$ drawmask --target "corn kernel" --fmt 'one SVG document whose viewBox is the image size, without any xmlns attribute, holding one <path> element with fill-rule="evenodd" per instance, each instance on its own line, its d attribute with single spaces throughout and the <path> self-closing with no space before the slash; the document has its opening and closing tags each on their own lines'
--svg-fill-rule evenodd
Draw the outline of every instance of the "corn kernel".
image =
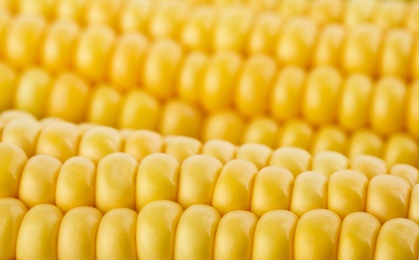
<svg viewBox="0 0 419 260">
<path fill-rule="evenodd" d="M 97 162 L 107 155 L 113 153 L 122 151 L 123 141 L 122 136 L 120 132 L 112 128 L 103 126 L 99 126 L 91 129 L 84 133 L 80 141 L 79 150 L 78 154 L 85 157 Z"/>
<path fill-rule="evenodd" d="M 71 21 L 56 21 L 47 29 L 41 50 L 40 59 L 43 66 L 48 70 L 54 72 L 58 72 L 62 71 L 66 69 L 71 65 L 71 61 L 77 36 L 79 35 L 79 30 L 78 26 L 75 22 Z"/>
<path fill-rule="evenodd" d="M 20 200 L 13 198 L 0 198 L 0 210 L 1 214 L 0 217 L 0 221 L 2 224 L 0 227 L 0 259 L 16 259 L 16 243 L 19 230 L 22 220 L 27 211 L 26 207 Z"/>
<path fill-rule="evenodd" d="M 340 170 L 331 175 L 329 179 L 328 189 L 327 193 L 328 195 L 328 199 L 327 204 L 329 209 L 336 213 L 343 219 L 349 215 L 354 212 L 361 212 L 365 211 L 366 197 L 367 196 L 368 180 L 366 176 L 362 173 L 350 170 Z"/>
<path fill-rule="evenodd" d="M 350 167 L 351 169 L 362 173 L 370 180 L 375 176 L 380 175 L 386 174 L 387 172 L 387 168 L 386 164 L 383 160 L 376 157 L 369 155 L 362 154 L 355 156 L 352 160 Z"/>
<path fill-rule="evenodd" d="M 381 227 L 381 224 L 377 218 L 365 212 L 356 212 L 350 214 L 343 220 L 340 233 L 339 242 L 338 258 L 343 260 L 356 259 L 374 259 L 374 254 L 376 246 L 376 240 Z"/>
<path fill-rule="evenodd" d="M 238 81 L 235 91 L 234 99 L 235 107 L 245 116 L 253 116 L 263 114 L 267 109 L 266 101 L 268 98 L 271 91 L 270 86 L 277 69 L 274 60 L 268 56 L 256 54 L 249 58 L 243 65 L 241 72 L 240 78 Z"/>
<path fill-rule="evenodd" d="M 256 143 L 248 143 L 240 146 L 237 150 L 236 155 L 236 159 L 246 160 L 252 162 L 258 169 L 262 169 L 265 165 L 267 165 L 270 159 L 272 152 L 272 150 L 268 147 L 262 144 Z"/>
<path fill-rule="evenodd" d="M 141 32 L 145 32 L 148 27 L 149 20 L 153 7 L 154 2 L 150 1 L 127 1 L 122 9 L 120 14 L 119 25 L 121 31 L 126 32 L 133 32 L 137 31 Z"/>
<path fill-rule="evenodd" d="M 16 119 L 11 121 L 6 125 L 4 127 L 1 134 L 1 141 L 4 143 L 14 144 L 18 146 L 23 149 L 27 156 L 29 157 L 33 156 L 35 152 L 38 134 L 40 133 L 41 129 L 40 123 L 36 121 L 28 119 Z"/>
<path fill-rule="evenodd" d="M 15 87 L 15 82 L 14 82 L 16 77 L 15 72 L 7 64 L 1 63 L 0 64 L 0 88 L 2 95 L 0 95 L 0 111 L 3 111 L 8 109 L 12 107 L 13 95 L 14 95 Z"/>
<path fill-rule="evenodd" d="M 120 258 L 129 259 L 137 258 L 137 249 L 135 240 L 137 224 L 137 213 L 133 210 L 126 208 L 118 208 L 110 211 L 103 216 L 98 227 L 96 239 L 96 258 L 101 259 L 108 260 Z"/>
<path fill-rule="evenodd" d="M 215 20 L 216 11 L 211 6 L 207 6 L 206 5 L 195 7 L 193 12 L 187 14 L 181 33 L 180 38 L 182 43 L 187 49 L 192 50 L 197 50 L 206 52 L 210 50 L 211 40 L 212 33 Z"/>
<path fill-rule="evenodd" d="M 258 219 L 253 213 L 247 211 L 237 210 L 226 214 L 219 222 L 214 244 L 214 259 L 248 260 L 252 258 L 252 247 L 254 234 Z"/>
<path fill-rule="evenodd" d="M 408 218 L 414 221 L 419 224 L 419 184 L 416 184 L 416 185 L 412 187 L 409 205 Z"/>
<path fill-rule="evenodd" d="M 154 11 L 151 16 L 150 19 L 148 30 L 151 36 L 155 38 L 170 38 L 175 39 L 179 37 L 180 33 L 180 28 L 182 28 L 182 21 L 188 10 L 189 4 L 182 1 L 162 1 Z"/>
<path fill-rule="evenodd" d="M 298 218 L 293 212 L 282 210 L 272 210 L 262 216 L 257 223 L 253 240 L 253 246 L 252 259 L 280 259 L 289 260 L 294 259 L 294 235 L 296 226 L 298 222 Z"/>
<path fill-rule="evenodd" d="M 12 144 L 0 143 L 0 152 L 2 155 L 0 158 L 0 181 L 0 198 L 9 197 L 17 197 L 18 193 L 20 180 L 24 165 L 28 159 L 24 151 L 20 148 Z"/>
<path fill-rule="evenodd" d="M 27 212 L 22 221 L 19 230 L 16 243 L 16 259 L 26 259 L 31 260 L 40 259 L 51 260 L 57 258 L 57 241 L 59 226 L 63 216 L 61 212 L 56 206 L 48 204 L 41 204 L 32 208 Z"/>
<path fill-rule="evenodd" d="M 122 4 L 117 0 L 94 0 L 90 2 L 89 1 L 85 16 L 86 18 L 86 22 L 88 26 L 95 25 L 105 25 L 113 28 L 116 23 L 120 9 L 124 4 Z"/>
<path fill-rule="evenodd" d="M 247 124 L 243 137 L 243 143 L 257 143 L 265 145 L 273 149 L 277 147 L 277 138 L 279 131 L 279 127 L 277 123 L 271 118 L 266 116 L 258 116 L 260 117 L 255 117 L 250 120 Z"/>
<path fill-rule="evenodd" d="M 281 167 L 287 169 L 296 177 L 303 172 L 308 170 L 311 164 L 312 157 L 310 153 L 305 150 L 295 147 L 281 147 L 273 152 L 270 160 L 269 165 L 272 166 Z"/>
<path fill-rule="evenodd" d="M 410 31 L 414 33 L 418 32 L 419 30 L 419 25 L 418 21 L 419 15 L 418 17 L 419 11 L 419 3 L 414 1 L 412 1 L 409 5 L 406 11 L 406 15 L 404 23 L 406 28 Z"/>
<path fill-rule="evenodd" d="M 302 216 L 304 213 L 314 209 L 318 209 L 327 208 L 327 198 L 328 178 L 322 174 L 312 171 L 307 171 L 298 175 L 295 179 L 292 192 L 290 204 L 290 210 L 299 216 Z"/>
<path fill-rule="evenodd" d="M 18 196 L 21 201 L 30 208 L 43 203 L 55 204 L 55 200 L 56 186 L 58 174 L 62 164 L 59 160 L 54 157 L 47 155 L 37 155 L 30 158 L 27 162 L 22 172 L 20 182 Z"/>
<path fill-rule="evenodd" d="M 323 151 L 333 151 L 341 153 L 345 152 L 347 140 L 347 134 L 343 130 L 339 128 L 334 125 L 327 125 L 320 128 L 315 135 L 313 139 L 311 150 L 312 154 L 316 154 Z"/>
<path fill-rule="evenodd" d="M 295 120 L 290 120 L 284 124 L 279 134 L 278 143 L 278 147 L 287 146 L 291 146 L 300 148 L 308 150 L 312 141 L 313 130 L 311 126 L 304 120 L 297 119 Z"/>
<path fill-rule="evenodd" d="M 324 23 L 339 22 L 340 18 L 342 15 L 342 8 L 343 2 L 331 0 L 317 0 L 312 2 L 311 4 L 311 8 L 308 15 L 314 19 L 314 20 L 319 22 L 323 24 Z"/>
<path fill-rule="evenodd" d="M 375 12 L 372 18 L 372 22 L 384 28 L 393 27 L 399 27 L 402 23 L 405 18 L 406 12 L 406 4 L 400 1 L 396 1 L 387 1 L 383 2 L 376 6 Z"/>
<path fill-rule="evenodd" d="M 56 18 L 57 19 L 64 20 L 68 20 L 75 21 L 82 24 L 85 22 L 84 17 L 85 12 L 87 8 L 87 3 L 83 0 L 62 0 L 57 2 L 55 14 Z"/>
<path fill-rule="evenodd" d="M 167 137 L 166 139 L 165 154 L 166 154 L 170 155 L 176 159 L 181 163 L 186 159 L 189 157 L 194 155 L 200 153 L 202 145 L 198 140 L 189 137 L 181 136 L 176 136 L 172 137 Z"/>
<path fill-rule="evenodd" d="M 225 140 L 237 145 L 241 142 L 242 138 L 242 134 L 245 127 L 245 123 L 243 119 L 238 115 L 235 112 L 227 110 L 229 111 L 222 111 L 211 114 L 207 117 L 204 123 L 203 128 L 203 139 L 205 142 L 212 139 L 220 139 Z"/>
<path fill-rule="evenodd" d="M 75 125 L 71 123 L 65 122 L 55 122 L 50 124 L 43 127 L 39 135 L 37 144 L 35 154 L 45 154 L 53 156 L 57 158 L 63 162 L 69 158 L 77 155 L 79 147 L 79 138 L 81 134 L 79 128 Z"/>
<path fill-rule="evenodd" d="M 331 211 L 322 209 L 318 209 L 306 213 L 300 218 L 296 226 L 294 242 L 294 257 L 297 259 L 336 259 L 337 254 L 339 234 L 341 226 L 341 220 L 337 214 Z"/>
<path fill-rule="evenodd" d="M 348 142 L 348 157 L 352 159 L 358 155 L 364 154 L 379 157 L 381 156 L 383 148 L 383 142 L 382 138 L 373 132 L 368 130 L 356 130 L 350 138 Z"/>
<path fill-rule="evenodd" d="M 275 81 L 271 95 L 269 99 L 270 105 L 270 111 L 274 117 L 280 120 L 286 120 L 291 119 L 300 114 L 301 100 L 304 92 L 303 88 L 305 79 L 306 78 L 305 71 L 301 68 L 293 66 L 288 66 L 290 67 L 286 67 L 279 72 Z"/>
<path fill-rule="evenodd" d="M 414 81 L 413 85 L 407 90 L 407 95 L 405 115 L 406 117 L 406 123 L 408 131 L 417 138 L 419 137 L 419 109 L 417 105 L 417 101 L 419 97 L 419 81 Z"/>
<path fill-rule="evenodd" d="M 390 168 L 389 174 L 401 177 L 408 181 L 411 186 L 414 187 L 419 181 L 419 170 L 413 166 L 404 164 L 396 164 Z"/>
<path fill-rule="evenodd" d="M 102 218 L 102 214 L 96 208 L 88 207 L 78 207 L 65 214 L 60 224 L 57 241 L 58 259 L 68 260 L 73 259 L 81 259 L 83 258 L 96 259 L 96 237 L 99 224 Z"/>
<path fill-rule="evenodd" d="M 96 166 L 93 161 L 84 157 L 75 156 L 64 162 L 59 172 L 56 182 L 55 198 L 56 204 L 63 212 L 67 212 L 74 208 L 81 206 L 95 206 L 96 175 Z"/>
<path fill-rule="evenodd" d="M 376 9 L 377 5 L 377 1 L 373 0 L 356 0 L 348 2 L 343 19 L 344 20 L 344 24 L 353 27 L 362 24 L 366 22 L 371 22 L 373 14 Z"/>
<path fill-rule="evenodd" d="M 174 250 L 175 248 L 176 230 L 183 211 L 183 208 L 174 202 L 168 201 L 157 201 L 146 205 L 142 209 L 138 214 L 136 234 L 137 256 L 140 259 L 173 259 Z"/>
<path fill-rule="evenodd" d="M 221 217 L 219 213 L 212 207 L 205 205 L 193 205 L 185 210 L 180 218 L 176 231 L 174 250 L 174 259 L 179 259 L 192 260 L 197 259 L 208 260 L 213 259 L 214 251 L 214 242 L 218 224 Z"/>
<path fill-rule="evenodd" d="M 124 152 L 132 156 L 139 161 L 140 161 L 148 155 L 154 153 L 161 152 L 163 151 L 164 143 L 163 137 L 159 134 L 148 130 L 137 130 L 128 136 L 125 143 Z"/>
<path fill-rule="evenodd" d="M 258 14 L 257 18 L 253 23 L 247 37 L 245 49 L 246 53 L 250 55 L 257 54 L 261 54 L 272 55 L 273 53 L 275 40 L 280 30 L 282 22 L 282 18 L 274 12 L 266 12 Z"/>
<path fill-rule="evenodd" d="M 286 17 L 293 17 L 293 16 L 305 14 L 308 10 L 309 1 L 305 0 L 284 0 L 279 3 L 279 10 L 280 14 Z"/>
<path fill-rule="evenodd" d="M 323 151 L 315 155 L 312 161 L 312 170 L 323 174 L 327 177 L 329 177 L 335 172 L 341 170 L 347 169 L 349 164 L 348 160 L 345 156 L 340 153 L 335 152 L 331 151 Z"/>
<path fill-rule="evenodd" d="M 399 163 L 403 163 L 411 165 L 416 166 L 418 165 L 419 153 L 419 148 L 417 143 L 414 139 L 407 135 L 401 134 L 394 134 L 387 140 L 386 145 L 384 152 L 383 157 L 387 164 L 391 166 Z"/>
<path fill-rule="evenodd" d="M 157 153 L 148 156 L 143 159 L 138 167 L 135 189 L 135 196 L 136 209 L 139 210 L 143 208 L 148 203 L 152 201 L 168 199 L 176 202 L 178 194 L 179 170 L 180 166 L 178 161 L 170 155 Z"/>
<path fill-rule="evenodd" d="M 223 164 L 225 164 L 234 158 L 235 158 L 236 148 L 237 147 L 230 142 L 223 140 L 210 140 L 205 142 L 202 148 L 202 154 L 211 156 L 217 159 Z"/>
<path fill-rule="evenodd" d="M 344 38 L 346 33 L 344 28 L 342 25 L 334 24 L 326 24 L 325 26 L 319 34 L 312 61 L 313 65 L 318 66 L 325 66 L 325 65 L 338 67 L 340 63 L 339 58 L 341 54 L 344 41 Z M 335 2 L 337 1 L 332 1 L 328 0 L 328 2 Z"/>
<path fill-rule="evenodd" d="M 134 85 L 138 84 L 140 79 L 139 74 L 142 68 L 148 43 L 147 39 L 140 34 L 127 33 L 120 36 L 117 40 L 107 70 L 111 81 L 120 89 L 129 89 Z"/>
<path fill-rule="evenodd" d="M 235 159 L 229 162 L 223 167 L 215 186 L 212 203 L 213 207 L 219 211 L 223 215 L 234 210 L 250 210 L 253 186 L 254 180 L 258 171 L 255 165 L 247 161 Z"/>
<path fill-rule="evenodd" d="M 29 112 L 38 118 L 41 118 L 45 116 L 46 105 L 48 101 L 48 96 L 51 91 L 51 78 L 49 74 L 45 71 L 41 69 L 35 68 L 26 71 L 21 75 L 17 84 L 14 95 L 13 106 L 18 109 L 24 110 Z"/>
<path fill-rule="evenodd" d="M 419 226 L 411 220 L 399 218 L 390 220 L 383 224 L 377 239 L 376 245 L 375 256 L 378 259 L 392 259 L 396 258 L 405 259 L 413 259 L 417 258 L 419 249 L 418 250 L 419 238 Z"/>
<path fill-rule="evenodd" d="M 291 172 L 286 169 L 278 167 L 269 166 L 260 170 L 256 176 L 252 192 L 251 207 L 251 212 L 255 213 L 259 218 L 266 213 L 279 209 L 283 209 L 285 210 L 289 209 L 291 199 L 291 195 L 294 182 L 294 177 Z"/>
</svg>

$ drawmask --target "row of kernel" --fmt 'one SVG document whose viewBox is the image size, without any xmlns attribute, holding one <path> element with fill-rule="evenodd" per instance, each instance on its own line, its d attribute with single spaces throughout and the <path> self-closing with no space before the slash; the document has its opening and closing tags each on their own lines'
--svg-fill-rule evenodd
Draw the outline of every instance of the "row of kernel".
<svg viewBox="0 0 419 260">
<path fill-rule="evenodd" d="M 250 20 L 249 9 L 242 7 L 230 7 L 225 10 L 227 18 L 221 15 L 216 28 L 209 27 L 204 30 L 198 21 L 184 22 L 185 29 L 180 34 L 180 39 L 169 35 L 164 35 L 180 41 L 167 49 L 155 47 L 160 52 L 149 55 L 155 59 L 166 60 L 169 71 L 172 65 L 178 65 L 182 57 L 182 45 L 185 49 L 206 52 L 211 51 L 233 51 L 239 53 L 273 55 L 280 64 L 302 66 L 300 67 L 327 65 L 340 67 L 347 73 L 364 73 L 371 75 L 397 76 L 403 78 L 419 78 L 419 64 L 416 58 L 419 54 L 418 37 L 406 30 L 396 29 L 384 31 L 374 24 L 364 24 L 349 28 L 336 24 L 329 24 L 323 27 L 306 17 L 295 17 L 284 20 L 273 14 L 262 12 L 255 16 L 253 26 Z M 111 28 L 103 26 L 90 26 L 80 30 L 74 21 L 55 21 L 47 28 L 44 19 L 39 17 L 21 15 L 13 18 L 3 17 L 0 23 L 0 30 L 5 43 L 2 52 L 15 66 L 29 66 L 39 60 L 49 69 L 54 71 L 69 68 L 71 64 L 84 76 L 90 80 L 97 81 L 104 80 L 107 70 L 112 81 L 125 87 L 138 83 L 138 77 L 145 50 L 149 45 L 144 37 L 136 31 L 130 30 L 121 34 L 115 34 Z M 239 28 L 230 24 L 235 23 L 247 25 Z M 171 51 L 171 55 L 165 55 L 164 51 Z M 183 2 L 170 2 L 177 5 Z M 235 21 L 242 19 L 250 21 Z M 172 21 L 168 26 L 174 26 Z"/>
<path fill-rule="evenodd" d="M 49 19 L 69 19 L 74 20 L 81 24 L 103 24 L 121 30 L 134 30 L 148 31 L 156 36 L 164 35 L 178 31 L 185 16 L 194 16 L 200 6 L 193 9 L 193 5 L 213 2 L 214 6 L 206 4 L 206 8 L 217 9 L 220 5 L 225 9 L 234 4 L 239 4 L 254 10 L 270 10 L 284 17 L 306 15 L 318 22 L 327 23 L 342 23 L 349 26 L 365 23 L 374 23 L 384 28 L 403 27 L 413 31 L 418 31 L 418 22 L 419 4 L 402 1 L 367 1 L 363 0 L 353 1 L 315 0 L 316 1 L 300 0 L 267 1 L 217 0 L 212 1 L 200 0 L 178 1 L 133 1 L 97 0 L 87 2 L 83 1 L 65 0 L 54 1 L 46 0 L 39 1 L 23 0 L 18 1 L 10 0 L 3 0 L 0 7 L 15 13 L 34 14 L 41 15 Z M 215 23 L 213 14 L 208 22 Z"/>
<path fill-rule="evenodd" d="M 419 149 L 417 141 L 407 135 L 399 134 L 392 135 L 387 139 L 383 139 L 373 132 L 366 130 L 357 130 L 350 136 L 336 126 L 326 126 L 319 129 L 315 132 L 306 122 L 299 120 L 293 120 L 283 125 L 282 130 L 272 119 L 264 118 L 254 118 L 247 126 L 232 112 L 212 114 L 204 123 L 203 145 L 197 139 L 184 137 L 173 138 L 169 137 L 163 138 L 161 134 L 178 135 L 187 134 L 185 127 L 190 130 L 192 118 L 182 116 L 181 109 L 185 104 L 175 102 L 167 108 L 168 114 L 163 115 L 163 119 L 171 126 L 168 130 L 161 130 L 160 134 L 146 130 L 118 130 L 89 123 L 78 125 L 58 119 L 46 118 L 38 122 L 30 113 L 19 111 L 7 111 L 0 114 L 0 125 L 1 141 L 18 145 L 23 148 L 29 157 L 35 154 L 48 154 L 56 157 L 63 161 L 73 156 L 79 155 L 86 156 L 96 161 L 108 154 L 114 152 L 128 152 L 140 161 L 147 153 L 158 152 L 167 152 L 173 149 L 173 155 L 181 161 L 188 156 L 213 145 L 223 152 L 215 152 L 223 155 L 218 158 L 223 162 L 233 159 L 236 151 L 235 145 L 243 143 L 258 154 L 255 164 L 265 166 L 274 147 L 292 146 L 309 150 L 314 156 L 323 151 L 336 151 L 347 156 L 352 159 L 360 155 L 371 155 L 384 159 L 382 163 L 390 166 L 402 163 L 417 166 L 419 158 Z M 130 117 L 139 120 L 149 120 L 149 116 L 145 111 L 142 116 Z M 152 140 L 156 144 L 143 147 L 142 143 L 151 144 L 147 140 Z M 236 139 L 237 135 L 243 140 Z"/>
<path fill-rule="evenodd" d="M 62 210 L 66 212 L 77 206 L 96 206 L 100 211 L 105 212 L 120 207 L 127 207 L 138 211 L 149 202 L 161 199 L 176 201 L 185 208 L 197 204 L 211 205 L 223 214 L 236 210 L 244 210 L 251 211 L 259 216 L 271 210 L 278 209 L 290 210 L 300 216 L 311 209 L 323 208 L 332 210 L 343 217 L 353 212 L 364 211 L 374 215 L 382 222 L 399 217 L 408 218 L 418 222 L 419 184 L 419 172 L 416 168 L 402 164 L 393 166 L 388 175 L 386 167 L 378 158 L 363 156 L 356 157 L 350 165 L 345 157 L 336 153 L 326 152 L 313 157 L 311 171 L 306 171 L 302 168 L 309 158 L 301 151 L 290 149 L 284 149 L 274 152 L 267 167 L 251 163 L 258 160 L 257 154 L 248 147 L 238 149 L 236 157 L 223 165 L 217 158 L 209 155 L 192 155 L 180 163 L 171 154 L 155 153 L 147 156 L 139 162 L 132 156 L 126 153 L 113 153 L 103 157 L 96 163 L 87 157 L 75 156 L 62 163 L 53 156 L 41 154 L 27 159 L 22 150 L 12 145 L 0 144 L 0 151 L 4 157 L 0 165 L 3 170 L 0 175 L 1 192 L 0 197 L 16 197 L 30 207 L 45 203 L 55 204 Z"/>
<path fill-rule="evenodd" d="M 403 81 L 394 77 L 382 77 L 374 83 L 371 77 L 359 74 L 352 74 L 344 78 L 336 68 L 325 66 L 316 67 L 307 74 L 303 69 L 291 66 L 281 69 L 277 68 L 273 59 L 262 55 L 255 55 L 243 61 L 237 53 L 229 52 L 220 52 L 211 57 L 199 52 L 194 52 L 187 55 L 178 69 L 182 53 L 173 42 L 162 40 L 152 45 L 143 72 L 144 90 L 160 98 L 168 98 L 176 95 L 182 100 L 195 106 L 187 105 L 183 110 L 195 111 L 194 118 L 201 118 L 202 114 L 196 106 L 202 107 L 207 111 L 214 111 L 234 106 L 243 116 L 256 116 L 268 113 L 281 122 L 301 116 L 313 124 L 320 125 L 337 122 L 346 129 L 351 131 L 368 125 L 380 134 L 386 135 L 407 129 L 412 136 L 419 137 L 419 110 L 415 102 L 419 96 L 419 84 L 416 80 L 409 89 Z M 122 94 L 111 87 L 134 85 L 139 79 L 135 64 L 122 71 L 118 71 L 122 63 L 115 63 L 114 85 L 100 83 L 94 92 L 89 88 L 89 84 L 80 77 L 70 73 L 61 74 L 54 81 L 50 74 L 42 69 L 28 69 L 18 78 L 12 68 L 5 64 L 0 64 L 0 74 L 4 78 L 0 83 L 4 93 L 0 100 L 0 111 L 13 107 L 28 109 L 38 117 L 42 117 L 46 112 L 76 122 L 82 121 L 89 94 L 94 96 L 91 100 L 92 112 L 88 117 L 97 117 L 92 121 L 112 126 L 128 127 L 126 123 L 118 121 L 116 116 L 119 104 L 123 101 L 127 103 L 139 98 L 147 100 L 150 107 L 157 107 L 158 100 L 148 94 L 143 95 L 137 90 L 129 92 L 124 96 L 136 96 L 122 100 Z M 49 91 L 54 92 L 50 97 L 51 109 L 43 108 Z M 71 93 L 82 99 L 77 103 L 72 102 L 73 96 L 65 92 L 70 90 L 68 85 L 73 85 Z M 99 111 L 103 102 L 109 105 L 105 118 L 103 109 Z M 64 106 L 62 102 L 70 103 L 77 107 Z M 134 56 L 131 52 L 125 52 L 130 58 Z M 196 137 L 196 127 L 190 130 L 195 132 L 192 136 Z M 92 62 L 89 67 L 97 69 Z M 109 111 L 113 111 L 113 116 L 109 116 Z M 140 65 L 141 59 L 134 63 Z"/>
<path fill-rule="evenodd" d="M 181 206 L 173 202 L 163 200 L 150 203 L 139 212 L 124 208 L 115 209 L 104 214 L 91 207 L 78 207 L 64 214 L 56 206 L 45 204 L 39 205 L 28 210 L 20 201 L 7 198 L 0 200 L 0 219 L 11 225 L 0 227 L 0 258 L 5 259 L 96 259 L 198 259 L 308 259 L 339 259 L 344 257 L 350 259 L 395 258 L 416 259 L 418 253 L 419 225 L 411 220 L 400 218 L 390 220 L 382 224 L 378 219 L 367 213 L 353 213 L 342 219 L 334 212 L 322 209 L 312 210 L 299 217 L 291 212 L 283 210 L 273 210 L 259 218 L 251 212 L 238 210 L 222 216 L 212 207 L 205 205 L 194 205 L 184 210 Z"/>
</svg>

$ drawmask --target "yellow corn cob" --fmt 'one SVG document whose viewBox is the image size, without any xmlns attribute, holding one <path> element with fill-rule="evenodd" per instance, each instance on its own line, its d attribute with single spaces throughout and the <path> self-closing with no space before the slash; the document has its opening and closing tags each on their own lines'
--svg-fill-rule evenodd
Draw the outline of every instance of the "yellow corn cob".
<svg viewBox="0 0 419 260">
<path fill-rule="evenodd" d="M 177 202 L 185 208 L 195 204 L 206 204 L 212 206 L 223 215 L 234 210 L 248 210 L 259 216 L 276 209 L 290 210 L 299 216 L 312 209 L 330 209 L 343 218 L 353 212 L 364 211 L 374 215 L 383 223 L 394 218 L 408 218 L 419 222 L 417 193 L 419 182 L 419 172 L 417 168 L 404 164 L 387 167 L 384 161 L 373 156 L 359 155 L 350 161 L 344 155 L 334 152 L 322 152 L 312 157 L 309 153 L 301 149 L 290 147 L 279 148 L 275 152 L 260 144 L 248 144 L 235 148 L 235 153 L 222 164 L 215 152 L 228 146 L 228 144 L 210 142 L 202 146 L 198 141 L 182 137 L 171 137 L 165 141 L 165 154 L 146 145 L 137 149 L 147 152 L 136 158 L 132 154 L 113 151 L 95 158 L 97 151 L 87 148 L 94 156 L 85 155 L 72 157 L 62 162 L 50 155 L 40 154 L 28 158 L 22 149 L 12 144 L 0 143 L 0 153 L 4 156 L 0 162 L 0 197 L 17 197 L 30 208 L 43 203 L 56 204 L 62 211 L 66 212 L 78 206 L 94 206 L 103 213 L 119 207 L 131 208 L 138 211 L 152 201 L 165 199 Z M 96 135 L 96 149 L 105 150 L 111 145 L 105 136 Z M 142 138 L 154 134 L 142 131 Z M 137 132 L 138 139 L 141 132 Z"/>
<path fill-rule="evenodd" d="M 84 258 L 113 259 L 121 257 L 127 258 L 192 259 L 303 259 L 309 258 L 318 259 L 376 259 L 391 259 L 395 258 L 416 259 L 418 255 L 419 225 L 411 220 L 400 218 L 393 219 L 382 224 L 373 216 L 364 212 L 353 213 L 341 219 L 335 212 L 323 209 L 311 210 L 299 217 L 291 212 L 283 210 L 273 210 L 259 218 L 251 212 L 236 210 L 222 216 L 212 207 L 205 205 L 194 205 L 184 210 L 180 205 L 170 201 L 161 200 L 148 204 L 138 212 L 125 208 L 114 209 L 102 215 L 97 209 L 90 207 L 77 207 L 64 214 L 54 205 L 41 204 L 28 210 L 19 200 L 4 197 L 0 202 L 0 219 L 10 225 L 0 227 L 0 237 L 1 259 L 36 259 L 75 259 Z"/>
</svg>

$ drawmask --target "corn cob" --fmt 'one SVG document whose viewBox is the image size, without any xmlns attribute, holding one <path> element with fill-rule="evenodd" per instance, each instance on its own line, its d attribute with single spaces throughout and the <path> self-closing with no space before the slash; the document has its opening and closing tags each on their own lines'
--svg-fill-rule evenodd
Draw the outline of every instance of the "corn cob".
<svg viewBox="0 0 419 260">
<path fill-rule="evenodd" d="M 91 207 L 77 207 L 64 214 L 53 205 L 42 204 L 28 210 L 20 201 L 4 197 L 0 202 L 0 218 L 10 224 L 7 229 L 2 228 L 0 235 L 1 258 L 34 259 L 74 259 L 84 258 L 113 259 L 121 257 L 129 259 L 141 258 L 178 259 L 305 259 L 307 258 L 324 259 L 348 258 L 353 259 L 373 259 L 373 255 L 382 259 L 392 259 L 400 257 L 404 259 L 416 259 L 418 254 L 419 227 L 417 223 L 407 219 L 397 218 L 382 224 L 373 216 L 367 213 L 353 213 L 342 219 L 332 211 L 321 209 L 308 211 L 300 217 L 288 211 L 282 210 L 273 210 L 259 218 L 250 212 L 238 210 L 222 216 L 212 207 L 205 205 L 195 205 L 183 210 L 180 205 L 170 201 L 158 201 L 150 203 L 137 213 L 128 208 L 117 208 L 103 214 Z"/>
<path fill-rule="evenodd" d="M 0 176 L 1 192 L 0 197 L 17 197 L 30 208 L 43 203 L 56 204 L 62 211 L 66 212 L 78 206 L 95 206 L 103 213 L 119 207 L 131 208 L 138 211 L 150 202 L 163 199 L 177 202 L 185 208 L 195 204 L 204 204 L 211 205 L 223 215 L 235 210 L 248 210 L 259 216 L 276 209 L 290 210 L 299 216 L 312 209 L 330 209 L 343 218 L 352 212 L 365 211 L 375 216 L 383 223 L 391 219 L 401 217 L 419 221 L 417 210 L 419 181 L 419 172 L 416 168 L 403 164 L 397 164 L 390 168 L 381 160 L 373 156 L 359 155 L 350 162 L 345 156 L 334 152 L 322 152 L 312 158 L 310 154 L 303 150 L 291 147 L 279 149 L 273 152 L 268 148 L 258 144 L 250 144 L 239 147 L 234 157 L 224 164 L 214 156 L 199 153 L 201 148 L 187 147 L 178 139 L 179 146 L 175 149 L 171 140 L 166 146 L 166 153 L 154 153 L 147 155 L 139 161 L 129 154 L 114 152 L 95 161 L 88 156 L 78 156 L 72 157 L 62 163 L 53 156 L 42 154 L 27 158 L 23 150 L 13 145 L 0 143 L 0 151 L 4 156 L 0 164 L 2 170 Z"/>
</svg>

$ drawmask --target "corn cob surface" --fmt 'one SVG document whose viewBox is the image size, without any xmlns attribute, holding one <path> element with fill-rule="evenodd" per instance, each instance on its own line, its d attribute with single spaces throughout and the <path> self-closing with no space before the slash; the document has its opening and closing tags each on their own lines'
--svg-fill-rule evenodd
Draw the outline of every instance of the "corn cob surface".
<svg viewBox="0 0 419 260">
<path fill-rule="evenodd" d="M 77 207 L 64 214 L 55 206 L 42 203 L 28 210 L 20 200 L 2 197 L 0 204 L 3 213 L 0 218 L 10 224 L 8 229 L 0 233 L 1 258 L 36 259 L 73 259 L 86 258 L 113 259 L 123 257 L 129 259 L 157 257 L 161 259 L 300 259 L 339 259 L 348 257 L 352 259 L 401 259 L 416 259 L 418 254 L 419 227 L 417 223 L 403 218 L 395 218 L 382 224 L 374 216 L 367 213 L 353 213 L 342 219 L 333 211 L 322 209 L 311 210 L 299 217 L 291 212 L 283 210 L 273 210 L 259 218 L 249 211 L 236 210 L 222 216 L 213 208 L 207 205 L 194 205 L 184 210 L 179 204 L 163 200 L 150 203 L 143 208 L 138 213 L 128 208 L 117 208 L 103 214 L 93 207 Z"/>
<path fill-rule="evenodd" d="M 0 0 L 0 259 L 358 259 L 419 259 L 419 37 L 419 4 L 408 1 L 264 0 Z"/>
</svg>

